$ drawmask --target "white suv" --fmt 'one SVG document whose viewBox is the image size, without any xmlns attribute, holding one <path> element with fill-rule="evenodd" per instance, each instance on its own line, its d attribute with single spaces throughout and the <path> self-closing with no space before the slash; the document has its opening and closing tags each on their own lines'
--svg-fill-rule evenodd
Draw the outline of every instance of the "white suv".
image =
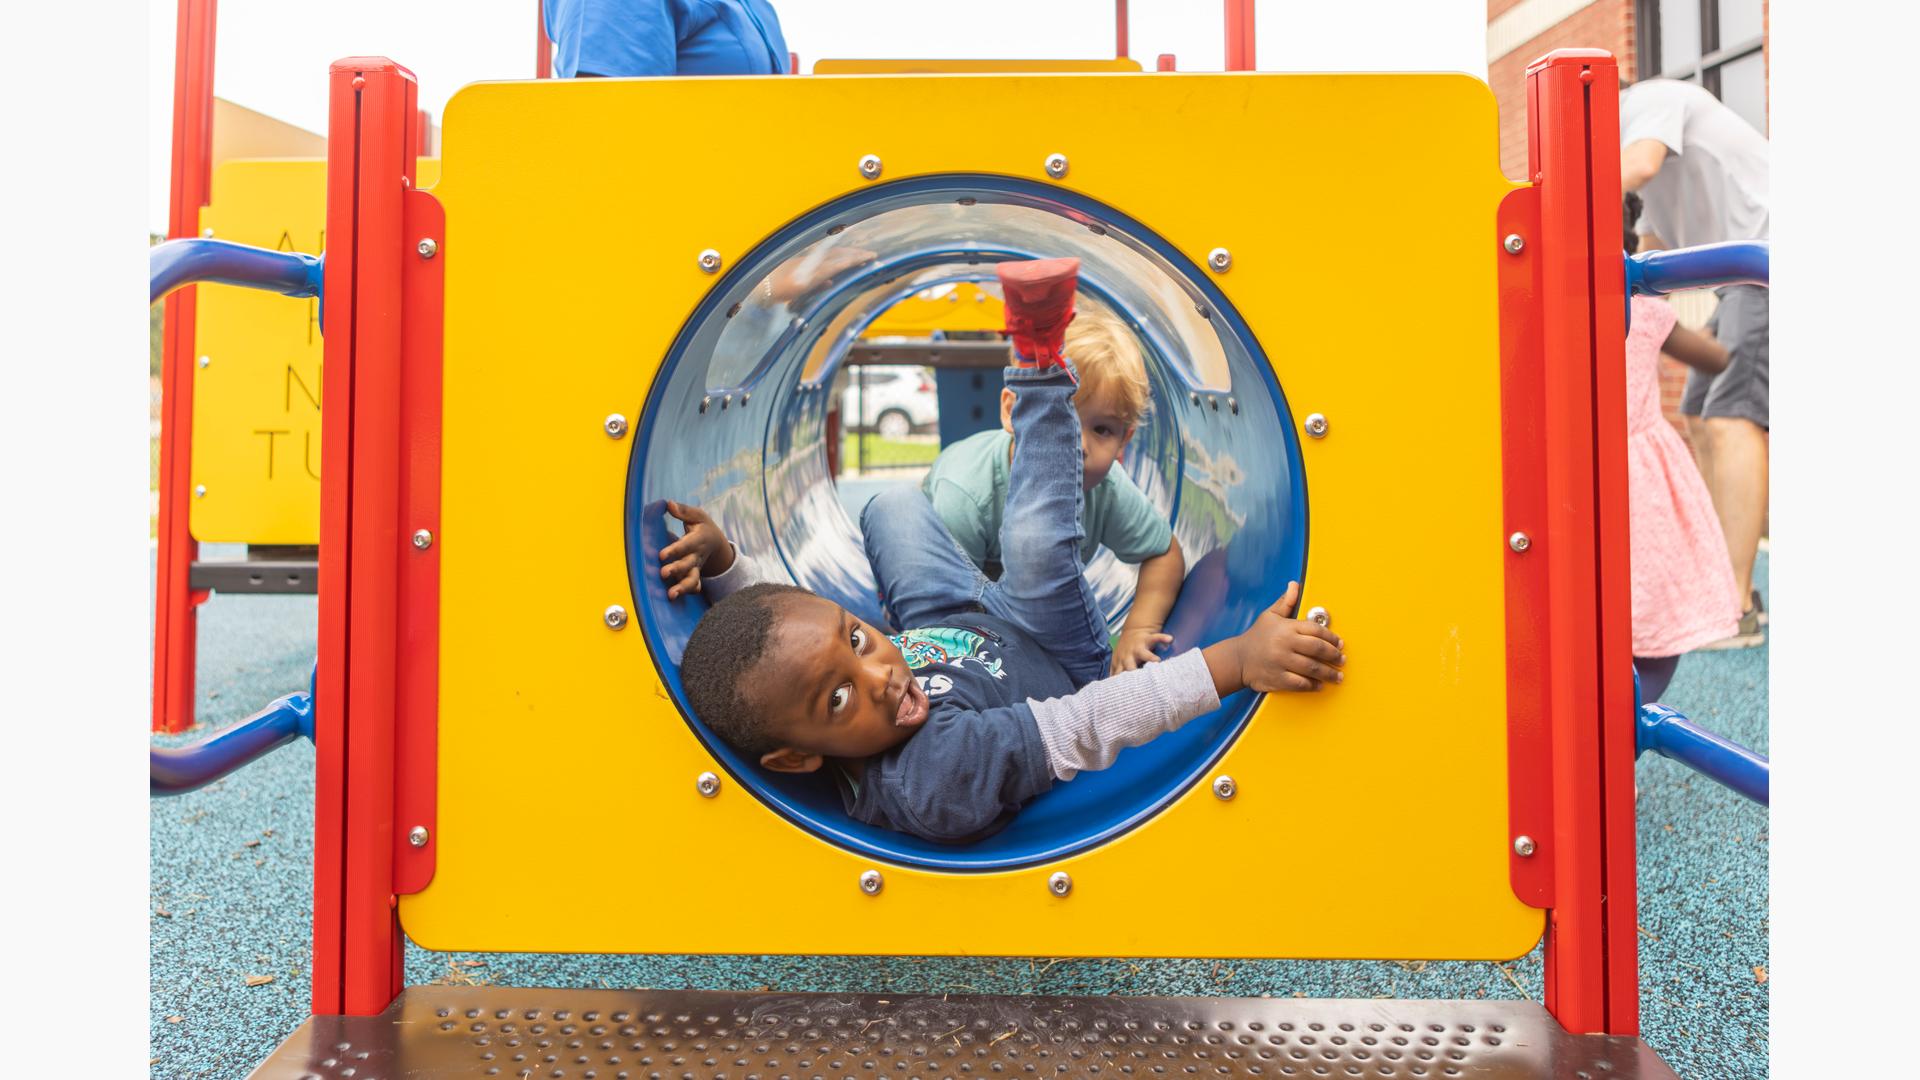
<svg viewBox="0 0 1920 1080">
<path fill-rule="evenodd" d="M 915 432 L 938 428 L 937 396 L 932 369 L 905 365 L 851 366 L 845 372 L 846 384 L 841 397 L 842 430 L 876 431 L 882 438 L 899 439 Z"/>
</svg>

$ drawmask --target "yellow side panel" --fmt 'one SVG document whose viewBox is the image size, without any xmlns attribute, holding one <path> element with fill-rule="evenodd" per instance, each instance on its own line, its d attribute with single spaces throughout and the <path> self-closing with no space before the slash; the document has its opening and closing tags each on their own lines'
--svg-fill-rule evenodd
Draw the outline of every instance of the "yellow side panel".
<svg viewBox="0 0 1920 1080">
<path fill-rule="evenodd" d="M 1228 74 L 661 80 L 589 80 L 468 86 L 447 107 L 442 201 L 448 211 L 437 877 L 401 902 L 403 925 L 423 945 L 496 950 L 758 953 L 1509 958 L 1532 948 L 1544 924 L 1509 888 L 1495 212 L 1502 195 L 1494 99 L 1484 84 L 1463 77 Z M 1320 694 L 1271 696 L 1217 768 L 1240 784 L 1231 802 L 1197 786 L 1140 828 L 1064 862 L 1011 872 L 955 875 L 890 866 L 878 897 L 855 886 L 871 863 L 788 824 L 732 780 L 708 800 L 693 781 L 713 764 L 661 685 L 641 632 L 606 630 L 600 613 L 611 602 L 633 606 L 624 544 L 625 484 L 635 440 L 608 440 L 600 418 L 638 408 L 675 336 L 713 281 L 694 256 L 713 247 L 731 264 L 792 218 L 861 186 L 859 157 L 881 154 L 888 179 L 968 170 L 1041 180 L 1051 152 L 1072 157 L 1065 185 L 1141 221 L 1198 265 L 1219 245 L 1234 257 L 1217 282 L 1263 344 L 1297 421 L 1316 411 L 1331 418 L 1326 439 L 1303 439 L 1311 518 L 1309 589 L 1348 641 L 1348 683 Z M 1037 100 L 1072 123 L 1002 124 L 965 141 L 923 121 L 926 100 L 965 100 L 982 115 L 1019 117 Z M 1075 882 L 1068 898 L 1048 894 L 1047 875 L 1064 868 Z M 738 117 L 812 118 L 744 130 Z"/>
<path fill-rule="evenodd" d="M 1123 57 L 1100 59 L 958 59 L 950 60 L 928 59 L 823 59 L 814 63 L 813 73 L 817 75 L 838 74 L 936 74 L 991 73 L 1002 74 L 1047 73 L 1141 72 L 1142 68 L 1138 61 Z"/>
<path fill-rule="evenodd" d="M 316 544 L 319 536 L 320 412 L 322 349 L 318 301 L 229 286 L 211 285 L 196 288 L 195 353 L 191 471 L 195 495 L 189 511 L 189 531 L 199 541 L 262 544 Z M 221 163 L 213 172 L 211 200 L 200 221 L 216 238 L 273 249 L 317 254 L 323 252 L 326 203 L 324 159 L 243 159 Z M 418 167 L 421 187 L 437 181 L 438 160 L 422 160 Z"/>
<path fill-rule="evenodd" d="M 933 331 L 1000 331 L 1004 326 L 1004 304 L 976 284 L 965 282 L 930 291 L 937 295 L 917 294 L 897 303 L 869 325 L 862 336 L 869 338 L 888 336 L 925 337 Z"/>
</svg>

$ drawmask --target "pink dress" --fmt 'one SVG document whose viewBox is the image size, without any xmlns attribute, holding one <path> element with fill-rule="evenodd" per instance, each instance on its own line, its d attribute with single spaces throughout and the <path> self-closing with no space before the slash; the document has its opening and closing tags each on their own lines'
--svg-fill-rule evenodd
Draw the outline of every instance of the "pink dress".
<svg viewBox="0 0 1920 1080">
<path fill-rule="evenodd" d="M 1658 375 L 1660 348 L 1677 320 L 1670 304 L 1643 296 L 1631 299 L 1632 326 L 1626 343 L 1627 444 L 1630 520 L 1633 655 L 1644 657 L 1670 657 L 1736 633 L 1742 607 L 1726 544 L 1703 479 L 1685 443 L 1662 415 Z"/>
</svg>

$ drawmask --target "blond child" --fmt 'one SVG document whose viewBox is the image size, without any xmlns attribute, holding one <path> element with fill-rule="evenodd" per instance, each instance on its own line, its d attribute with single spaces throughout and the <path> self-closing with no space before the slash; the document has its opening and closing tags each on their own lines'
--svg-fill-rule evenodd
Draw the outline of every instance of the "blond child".
<svg viewBox="0 0 1920 1080">
<path fill-rule="evenodd" d="M 1084 534 L 1079 553 L 1083 566 L 1103 544 L 1123 563 L 1140 565 L 1134 600 L 1114 647 L 1111 671 L 1116 674 L 1159 659 L 1156 648 L 1172 642 L 1162 630 L 1185 576 L 1184 555 L 1164 515 L 1146 499 L 1124 470 L 1113 467 L 1151 407 L 1151 392 L 1137 339 L 1113 317 L 1081 311 L 1067 327 L 1062 350 L 1077 370 L 1079 383 L 1072 400 L 1080 422 L 1083 452 Z M 1001 429 L 978 433 L 943 449 L 923 483 L 923 491 L 963 551 L 989 575 L 1001 560 L 999 541 L 1012 459 L 1014 389 L 1001 391 Z"/>
</svg>

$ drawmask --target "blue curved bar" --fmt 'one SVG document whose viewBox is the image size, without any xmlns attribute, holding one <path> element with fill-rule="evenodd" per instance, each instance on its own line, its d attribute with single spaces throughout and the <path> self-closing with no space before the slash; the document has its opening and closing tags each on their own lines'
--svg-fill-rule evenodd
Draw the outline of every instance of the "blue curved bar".
<svg viewBox="0 0 1920 1080">
<path fill-rule="evenodd" d="M 313 738 L 314 713 L 312 693 L 301 691 L 284 695 L 259 712 L 196 743 L 173 748 L 153 747 L 150 751 L 150 794 L 175 795 L 195 790 L 299 737 Z"/>
<path fill-rule="evenodd" d="M 324 257 L 295 252 L 276 251 L 214 239 L 171 240 L 150 248 L 150 303 L 156 302 L 175 289 L 202 282 L 236 285 L 277 292 L 292 297 L 319 297 L 322 289 Z"/>
<path fill-rule="evenodd" d="M 1676 761 L 1764 806 L 1770 805 L 1770 764 L 1767 758 L 1697 726 L 1681 713 L 1657 702 L 1639 705 L 1636 729 L 1636 755 L 1649 750 Z"/>
<path fill-rule="evenodd" d="M 1689 248 L 1649 252 L 1625 257 L 1628 295 L 1661 295 L 1687 289 L 1742 284 L 1769 286 L 1770 241 L 1747 241 L 1722 243 Z"/>
</svg>

